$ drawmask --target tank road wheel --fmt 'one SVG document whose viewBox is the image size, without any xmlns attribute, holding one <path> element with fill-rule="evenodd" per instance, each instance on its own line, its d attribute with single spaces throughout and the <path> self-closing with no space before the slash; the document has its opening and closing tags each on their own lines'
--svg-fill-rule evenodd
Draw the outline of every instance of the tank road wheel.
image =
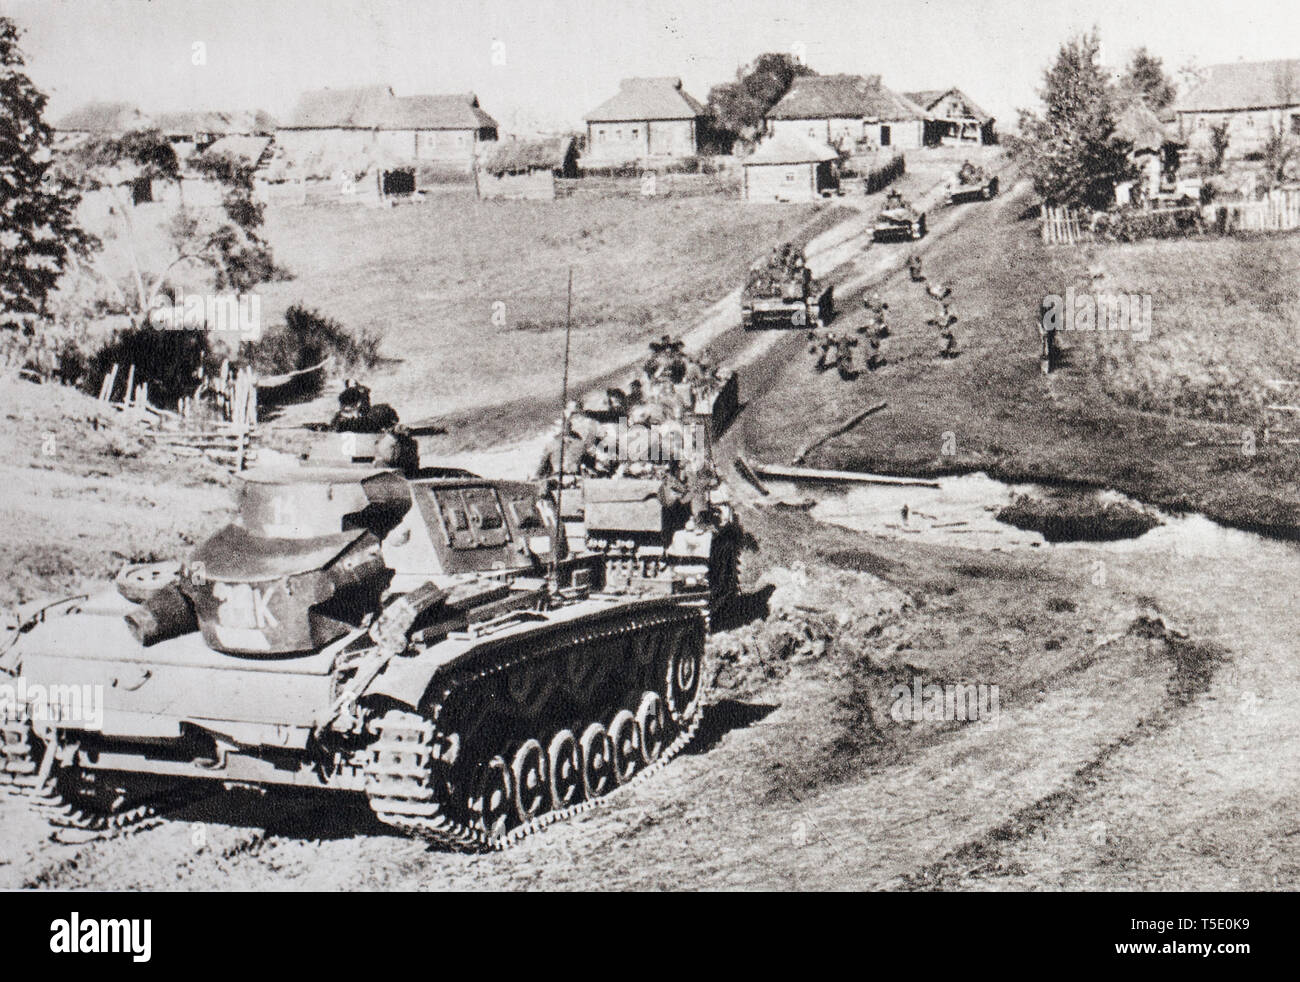
<svg viewBox="0 0 1300 982">
<path fill-rule="evenodd" d="M 674 722 L 682 726 L 693 716 L 701 692 L 702 658 L 702 645 L 698 644 L 698 634 L 689 630 L 682 630 L 675 636 L 668 662 L 665 684 L 667 708 Z"/>
<path fill-rule="evenodd" d="M 636 718 L 629 710 L 621 709 L 614 715 L 608 730 L 611 745 L 612 767 L 615 778 L 619 784 L 625 783 L 635 776 L 642 763 L 641 737 Z"/>
<path fill-rule="evenodd" d="M 491 839 L 500 838 L 509 828 L 515 805 L 512 773 L 504 758 L 498 755 L 487 762 L 479 769 L 475 782 L 471 809 L 476 815 L 475 825 Z"/>
<path fill-rule="evenodd" d="M 641 736 L 641 755 L 645 764 L 653 763 L 663 752 L 667 744 L 666 723 L 663 701 L 656 692 L 647 691 L 642 697 L 636 716 L 637 723 Z"/>
<path fill-rule="evenodd" d="M 546 756 L 540 743 L 533 738 L 523 743 L 515 753 L 511 770 L 514 789 L 514 804 L 516 813 L 520 822 L 525 822 L 548 809 L 548 770 Z"/>
<path fill-rule="evenodd" d="M 612 742 L 604 726 L 599 723 L 592 723 L 585 730 L 580 742 L 583 784 L 585 796 L 589 799 L 595 799 L 607 793 L 615 786 L 616 780 L 614 771 Z"/>
<path fill-rule="evenodd" d="M 550 743 L 547 755 L 549 779 L 549 790 L 553 808 L 560 809 L 576 804 L 584 797 L 583 760 L 574 734 L 566 728 L 556 733 Z"/>
</svg>

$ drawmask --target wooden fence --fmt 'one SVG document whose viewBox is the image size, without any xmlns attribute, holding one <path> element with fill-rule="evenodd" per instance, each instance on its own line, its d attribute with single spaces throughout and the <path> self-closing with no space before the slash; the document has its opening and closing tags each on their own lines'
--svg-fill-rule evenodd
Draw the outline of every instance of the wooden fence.
<svg viewBox="0 0 1300 982">
<path fill-rule="evenodd" d="M 1218 203 L 1207 207 L 1195 206 L 1109 213 L 1099 216 L 1098 232 L 1094 232 L 1091 221 L 1068 208 L 1044 206 L 1040 208 L 1042 241 L 1052 245 L 1072 245 L 1093 241 L 1099 235 L 1127 240 L 1157 236 L 1184 235 L 1192 231 L 1231 234 L 1241 232 L 1270 232 L 1300 229 L 1300 188 L 1274 189 L 1261 200 Z M 1179 226 L 1176 230 L 1165 226 Z"/>
<path fill-rule="evenodd" d="M 1263 199 L 1251 202 L 1227 203 L 1219 205 L 1219 226 L 1222 231 L 1282 231 L 1300 228 L 1300 189 L 1278 189 L 1271 192 Z"/>
<path fill-rule="evenodd" d="M 610 177 L 588 176 L 577 178 L 557 178 L 555 182 L 556 198 L 583 197 L 607 198 L 614 197 L 640 197 L 739 196 L 741 192 L 741 181 L 736 175 L 718 175 L 659 173 L 648 171 L 638 176 L 628 177 Z"/>
<path fill-rule="evenodd" d="M 1081 220 L 1078 214 L 1065 207 L 1054 207 L 1043 205 L 1040 212 L 1042 222 L 1041 231 L 1043 242 L 1052 245 L 1076 245 L 1084 241 L 1091 241 L 1091 232 L 1087 223 Z"/>
<path fill-rule="evenodd" d="M 894 155 L 890 160 L 882 165 L 869 168 L 865 175 L 865 190 L 867 194 L 875 193 L 881 190 L 903 175 L 905 171 L 906 164 L 904 155 L 900 153 Z"/>
</svg>

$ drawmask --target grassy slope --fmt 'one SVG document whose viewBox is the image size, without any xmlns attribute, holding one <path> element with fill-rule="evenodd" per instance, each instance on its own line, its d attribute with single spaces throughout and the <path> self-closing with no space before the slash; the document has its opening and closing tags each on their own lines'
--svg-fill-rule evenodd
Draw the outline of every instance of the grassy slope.
<svg viewBox="0 0 1300 982">
<path fill-rule="evenodd" d="M 562 361 L 567 265 L 574 268 L 573 376 L 580 380 L 639 357 L 648 338 L 667 331 L 679 333 L 737 285 L 748 263 L 774 242 L 791 235 L 815 213 L 810 206 L 749 207 L 740 201 L 718 198 L 533 202 L 477 202 L 471 195 L 446 194 L 414 206 L 378 211 L 355 208 L 291 208 L 269 214 L 268 233 L 280 259 L 295 273 L 294 281 L 265 287 L 265 311 L 275 317 L 290 303 L 301 299 L 352 327 L 381 333 L 384 353 L 402 363 L 375 372 L 376 392 L 410 418 L 550 392 L 557 387 Z"/>
<path fill-rule="evenodd" d="M 1262 419 L 1252 411 L 1265 378 L 1296 377 L 1294 353 L 1283 338 L 1293 331 L 1300 238 L 1159 243 L 1084 251 L 1043 247 L 1032 222 L 1015 222 L 1027 199 L 1017 194 L 988 205 L 953 234 L 933 243 L 923 265 L 929 279 L 951 285 L 960 358 L 942 360 L 935 330 L 924 323 L 936 306 L 903 274 L 881 290 L 890 306 L 892 336 L 882 346 L 889 365 L 848 386 L 831 377 L 812 376 L 802 355 L 793 359 L 746 428 L 751 450 L 762 459 L 778 460 L 859 408 L 883 398 L 890 408 L 812 455 L 809 464 L 914 473 L 938 473 L 983 469 L 1007 478 L 1070 481 L 1113 486 L 1150 502 L 1205 512 L 1224 521 L 1292 534 L 1300 524 L 1295 447 L 1262 443 Z M 1039 374 L 1037 318 L 1043 296 L 1062 293 L 1072 284 L 1078 291 L 1111 289 L 1154 294 L 1153 330 L 1150 341 L 1078 333 L 1063 337 L 1068 364 L 1048 379 Z M 1242 429 L 1254 428 L 1257 453 L 1243 453 Z M 1152 412 L 1147 406 L 1167 406 L 1174 397 L 1177 413 Z M 861 322 L 856 310 L 840 320 L 843 328 Z M 1221 356 L 1224 364 L 1217 379 L 1211 369 Z"/>
</svg>

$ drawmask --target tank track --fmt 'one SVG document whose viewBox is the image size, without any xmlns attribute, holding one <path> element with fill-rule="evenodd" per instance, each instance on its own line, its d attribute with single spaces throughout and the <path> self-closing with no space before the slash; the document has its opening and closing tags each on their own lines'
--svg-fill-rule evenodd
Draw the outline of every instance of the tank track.
<svg viewBox="0 0 1300 982">
<path fill-rule="evenodd" d="M 700 723 L 706 680 L 703 650 L 695 667 L 698 681 L 687 706 L 673 706 L 670 691 L 664 698 L 666 713 L 677 733 L 653 759 L 601 794 L 542 812 L 500 834 L 492 834 L 455 816 L 456 804 L 443 799 L 446 786 L 439 787 L 440 773 L 434 762 L 453 765 L 458 749 L 457 736 L 443 731 L 448 701 L 476 683 L 500 676 L 526 663 L 539 664 L 584 644 L 605 642 L 643 630 L 698 625 L 707 637 L 709 614 L 707 604 L 681 606 L 671 613 L 639 618 L 601 630 L 579 630 L 569 637 L 522 656 L 496 659 L 484 668 L 454 672 L 442 681 L 438 696 L 432 700 L 425 713 L 393 708 L 370 724 L 377 738 L 369 745 L 365 767 L 366 792 L 372 809 L 380 821 L 449 851 L 486 852 L 506 849 L 547 826 L 595 808 L 615 793 L 657 773 L 691 742 Z"/>
<path fill-rule="evenodd" d="M 180 785 L 156 794 L 128 807 L 126 800 L 115 800 L 106 808 L 91 807 L 75 793 L 69 793 L 66 782 L 85 776 L 74 769 L 60 774 L 38 761 L 32 726 L 27 720 L 5 718 L 0 724 L 0 791 L 24 797 L 52 827 L 84 834 L 91 840 L 113 838 L 125 833 L 143 831 L 161 824 L 167 813 L 189 804 L 203 796 L 194 789 Z"/>
</svg>

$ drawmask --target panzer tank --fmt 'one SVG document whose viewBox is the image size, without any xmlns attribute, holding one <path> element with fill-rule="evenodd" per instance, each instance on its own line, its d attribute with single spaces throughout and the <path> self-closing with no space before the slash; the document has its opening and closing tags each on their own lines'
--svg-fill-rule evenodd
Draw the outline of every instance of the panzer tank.
<svg viewBox="0 0 1300 982">
<path fill-rule="evenodd" d="M 616 494 L 562 494 L 560 507 L 533 483 L 491 481 L 461 473 L 350 467 L 303 467 L 247 476 L 239 492 L 237 520 L 217 531 L 183 563 L 132 570 L 113 589 L 21 611 L 0 647 L 0 676 L 18 696 L 0 703 L 0 783 L 31 798 L 55 824 L 107 834 L 230 787 L 309 788 L 364 796 L 379 821 L 455 850 L 497 849 L 663 765 L 689 740 L 699 719 L 710 606 L 735 584 L 710 582 L 712 530 L 678 527 L 674 504 L 622 486 Z M 596 549 L 586 548 L 586 523 L 567 518 L 569 498 L 594 513 Z M 623 540 L 637 542 L 629 564 Z"/>
<path fill-rule="evenodd" d="M 764 262 L 755 264 L 749 271 L 741 292 L 742 327 L 746 330 L 765 328 L 818 328 L 829 322 L 834 314 L 833 285 L 819 281 L 813 277 L 802 252 L 787 244 Z"/>
<path fill-rule="evenodd" d="M 926 215 L 906 201 L 898 190 L 891 188 L 886 197 L 885 206 L 873 227 L 873 241 L 882 241 L 901 238 L 916 240 L 923 238 L 927 232 Z"/>
</svg>

